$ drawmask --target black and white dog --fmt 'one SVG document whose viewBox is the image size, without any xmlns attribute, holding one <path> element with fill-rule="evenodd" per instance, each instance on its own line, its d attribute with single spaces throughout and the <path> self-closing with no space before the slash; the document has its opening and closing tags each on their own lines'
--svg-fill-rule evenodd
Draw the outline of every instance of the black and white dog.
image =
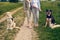
<svg viewBox="0 0 60 40">
<path fill-rule="evenodd" d="M 52 10 L 46 10 L 46 25 L 45 26 L 49 25 L 49 27 L 51 23 L 54 24 L 55 22 L 55 20 L 53 16 L 52 15 Z"/>
<path fill-rule="evenodd" d="M 46 23 L 45 28 L 48 24 L 50 28 L 51 26 L 52 29 L 58 27 L 60 27 L 60 25 L 56 25 L 55 20 L 52 14 L 52 10 L 46 10 Z"/>
</svg>

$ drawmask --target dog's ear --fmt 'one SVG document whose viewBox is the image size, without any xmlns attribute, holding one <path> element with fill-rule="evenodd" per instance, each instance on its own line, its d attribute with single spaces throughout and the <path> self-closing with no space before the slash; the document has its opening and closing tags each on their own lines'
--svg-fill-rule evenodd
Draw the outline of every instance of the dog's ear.
<svg viewBox="0 0 60 40">
<path fill-rule="evenodd" d="M 46 9 L 46 12 L 48 12 L 48 9 Z"/>
<path fill-rule="evenodd" d="M 51 12 L 52 12 L 51 8 L 50 11 Z"/>
</svg>

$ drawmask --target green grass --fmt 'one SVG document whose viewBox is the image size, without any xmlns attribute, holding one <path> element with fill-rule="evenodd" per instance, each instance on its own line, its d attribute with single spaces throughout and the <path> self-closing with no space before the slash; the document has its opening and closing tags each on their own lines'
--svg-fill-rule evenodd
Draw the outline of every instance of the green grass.
<svg viewBox="0 0 60 40">
<path fill-rule="evenodd" d="M 14 3 L 4 2 L 0 2 L 0 16 L 4 13 L 11 10 L 22 6 L 22 3 Z"/>
<path fill-rule="evenodd" d="M 23 9 L 22 9 L 18 11 L 17 12 L 17 13 L 12 16 L 15 17 L 14 20 L 16 24 L 18 27 L 21 26 L 24 20 L 25 15 L 24 14 Z M 21 20 L 22 20 L 22 21 L 21 22 Z"/>
<path fill-rule="evenodd" d="M 2 23 L 0 23 L 0 40 L 15 40 L 13 39 L 17 36 L 16 35 L 20 29 L 13 28 L 15 29 L 12 30 L 7 30 L 7 26 L 6 23 L 7 25 L 6 20 Z M 23 9 L 21 9 L 13 15 L 15 23 L 17 24 L 16 27 L 20 27 L 22 25 L 24 18 L 24 16 Z M 20 12 L 20 10 L 21 10 L 21 11 Z"/>
<path fill-rule="evenodd" d="M 39 40 L 60 40 L 60 28 L 51 29 L 51 28 L 47 26 L 48 27 L 44 27 L 45 24 L 46 14 L 45 10 L 47 9 L 51 9 L 53 12 L 52 13 L 55 19 L 57 24 L 60 24 L 60 2 L 55 2 L 57 1 L 53 2 L 41 2 L 42 11 L 40 13 L 39 23 L 39 27 L 37 28 L 35 28 L 35 30 L 38 34 L 39 38 L 38 36 Z"/>
</svg>

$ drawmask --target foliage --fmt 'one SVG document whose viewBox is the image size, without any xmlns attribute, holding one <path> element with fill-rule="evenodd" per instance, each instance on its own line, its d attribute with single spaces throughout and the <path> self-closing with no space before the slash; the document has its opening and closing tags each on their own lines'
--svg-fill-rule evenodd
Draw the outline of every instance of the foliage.
<svg viewBox="0 0 60 40">
<path fill-rule="evenodd" d="M 18 2 L 18 0 L 9 0 L 9 2 Z"/>
</svg>

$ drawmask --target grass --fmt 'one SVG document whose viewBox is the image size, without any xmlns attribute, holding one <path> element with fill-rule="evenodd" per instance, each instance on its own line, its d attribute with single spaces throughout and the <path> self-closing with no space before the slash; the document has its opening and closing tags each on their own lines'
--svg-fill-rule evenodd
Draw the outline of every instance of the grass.
<svg viewBox="0 0 60 40">
<path fill-rule="evenodd" d="M 22 6 L 22 3 L 14 3 L 4 2 L 0 2 L 0 16 L 4 13 L 11 10 Z"/>
<path fill-rule="evenodd" d="M 12 11 L 16 9 L 17 9 L 17 8 L 22 6 L 22 3 L 14 3 L 4 2 L 0 2 L 0 19 L 6 15 L 5 11 L 6 12 L 8 11 Z"/>
<path fill-rule="evenodd" d="M 16 24 L 18 27 L 22 25 L 21 23 L 23 23 L 25 15 L 24 14 L 23 9 L 22 9 L 18 11 L 17 12 L 17 13 L 12 16 L 16 18 L 13 18 L 16 20 L 13 20 L 17 23 Z M 22 21 L 21 22 L 21 20 L 22 20 Z"/>
<path fill-rule="evenodd" d="M 14 40 L 14 39 L 16 35 L 17 32 L 18 34 L 19 29 L 7 30 L 6 27 L 7 29 L 6 20 L 2 23 L 0 23 L 0 40 Z M 22 25 L 24 18 L 24 16 L 23 9 L 21 9 L 13 15 L 15 23 L 17 24 L 16 27 L 20 27 Z M 20 12 L 20 10 L 21 10 L 21 11 Z"/>
<path fill-rule="evenodd" d="M 41 2 L 42 11 L 40 13 L 39 23 L 39 27 L 37 28 L 35 28 L 35 30 L 38 34 L 39 38 L 38 36 L 39 40 L 60 40 L 60 28 L 51 29 L 51 28 L 47 26 L 48 27 L 44 27 L 45 23 L 46 16 L 45 11 L 47 9 L 51 9 L 53 12 L 52 13 L 55 19 L 57 24 L 60 24 L 60 2 L 59 1 L 57 2 L 58 1 L 53 2 L 47 1 L 49 2 Z"/>
</svg>

